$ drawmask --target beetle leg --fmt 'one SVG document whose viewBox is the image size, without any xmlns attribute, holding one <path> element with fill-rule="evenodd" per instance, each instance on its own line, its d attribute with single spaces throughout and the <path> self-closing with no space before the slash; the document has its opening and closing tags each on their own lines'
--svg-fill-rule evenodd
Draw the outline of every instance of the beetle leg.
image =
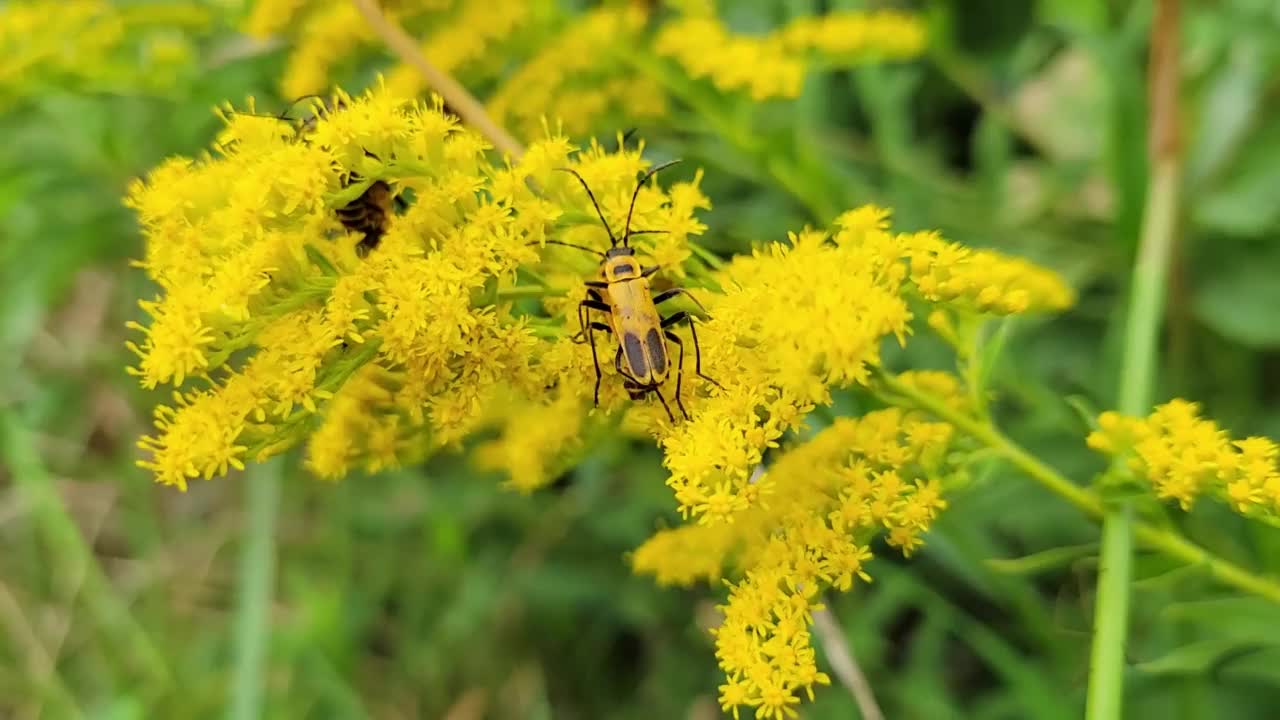
<svg viewBox="0 0 1280 720">
<path fill-rule="evenodd" d="M 676 287 L 661 292 L 654 296 L 653 301 L 655 305 L 671 299 L 682 294 L 689 298 L 694 305 L 704 314 L 709 314 L 700 301 L 685 288 Z"/>
<path fill-rule="evenodd" d="M 650 266 L 642 268 L 642 271 L 640 277 L 647 278 L 659 271 L 661 268 L 661 266 Z"/>
<path fill-rule="evenodd" d="M 712 378 L 706 375 L 701 371 L 700 356 L 700 346 L 696 332 L 696 324 L 693 317 L 689 315 L 687 311 L 678 311 L 669 317 L 664 319 L 661 324 L 664 329 L 682 321 L 686 321 L 691 332 L 695 353 L 695 372 L 701 378 L 722 389 L 724 389 L 720 383 Z M 668 331 L 667 336 L 671 337 L 672 334 Z"/>
<path fill-rule="evenodd" d="M 585 285 L 590 288 L 607 288 L 609 283 L 601 281 L 585 281 Z"/>
<path fill-rule="evenodd" d="M 683 364 L 685 352 L 685 348 L 681 339 L 673 331 L 667 330 L 663 332 L 667 339 L 673 342 L 679 347 L 679 351 L 677 371 L 677 381 L 675 395 L 676 404 L 681 411 L 685 419 L 688 420 L 689 416 L 682 402 L 682 392 Z"/>
<path fill-rule="evenodd" d="M 595 407 L 599 405 L 599 393 L 602 377 L 602 372 L 599 364 L 597 352 L 592 331 L 594 325 L 587 322 L 587 317 L 591 309 L 598 309 L 593 301 L 585 300 L 579 304 L 579 315 L 580 325 L 591 349 L 596 378 L 593 397 Z"/>
<path fill-rule="evenodd" d="M 579 303 L 579 308 L 580 332 L 572 337 L 571 340 L 576 343 L 581 342 L 585 338 L 586 326 L 591 325 L 596 329 L 609 329 L 611 332 L 611 328 L 600 328 L 601 323 L 595 322 L 590 322 L 589 310 L 596 310 L 601 312 L 612 313 L 612 308 L 606 303 L 597 299 L 592 300 L 585 300 Z M 591 293 L 599 297 L 594 291 L 588 291 Z"/>
<path fill-rule="evenodd" d="M 592 321 L 587 324 L 594 330 L 603 331 L 610 334 L 612 333 L 612 327 L 605 323 L 597 321 Z M 585 342 L 585 337 L 581 331 L 573 336 L 569 339 L 576 344 L 581 344 Z"/>
<path fill-rule="evenodd" d="M 656 395 L 660 401 L 671 422 L 674 423 L 675 419 L 666 400 L 662 394 L 658 385 L 653 385 L 648 390 Z M 687 412 L 685 416 L 686 421 L 688 419 Z M 682 413 L 684 409 L 681 407 Z"/>
</svg>

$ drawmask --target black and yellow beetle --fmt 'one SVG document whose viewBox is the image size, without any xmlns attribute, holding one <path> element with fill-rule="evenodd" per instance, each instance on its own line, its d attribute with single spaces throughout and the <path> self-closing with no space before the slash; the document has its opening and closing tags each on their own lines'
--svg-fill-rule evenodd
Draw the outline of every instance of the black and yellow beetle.
<svg viewBox="0 0 1280 720">
<path fill-rule="evenodd" d="M 695 353 L 695 371 L 698 376 L 719 387 L 719 383 L 702 373 L 700 351 L 694 319 L 687 311 L 679 311 L 665 318 L 658 313 L 657 305 L 684 293 L 705 313 L 701 303 L 683 288 L 671 288 L 653 296 L 648 278 L 659 270 L 659 266 L 641 267 L 629 243 L 631 236 L 664 231 L 654 230 L 631 231 L 630 225 L 635 203 L 641 188 L 653 175 L 680 161 L 674 160 L 650 169 L 637 184 L 632 197 L 621 242 L 613 233 L 586 181 L 574 170 L 567 168 L 560 169 L 574 175 L 583 186 L 610 238 L 611 246 L 604 254 L 590 248 L 553 240 L 546 242 L 575 248 L 602 255 L 601 280 L 586 281 L 587 297 L 579 303 L 578 310 L 581 333 L 591 347 L 596 376 L 593 401 L 598 405 L 602 375 L 593 334 L 596 330 L 610 333 L 619 340 L 614 362 L 631 399 L 639 399 L 650 393 L 657 395 L 672 422 L 674 417 L 660 388 L 670 374 L 671 366 L 666 342 L 670 341 L 680 348 L 676 368 L 675 401 L 685 419 L 689 417 L 681 398 L 684 355 L 684 343 L 669 327 L 683 321 L 689 325 Z M 607 313 L 608 323 L 592 320 L 592 311 Z"/>
</svg>

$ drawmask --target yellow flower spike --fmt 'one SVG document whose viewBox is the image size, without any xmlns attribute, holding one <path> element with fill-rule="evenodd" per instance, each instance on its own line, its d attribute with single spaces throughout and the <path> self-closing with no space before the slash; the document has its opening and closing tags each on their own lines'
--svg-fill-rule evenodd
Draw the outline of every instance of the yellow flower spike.
<svg viewBox="0 0 1280 720">
<path fill-rule="evenodd" d="M 1176 399 L 1157 407 L 1147 418 L 1136 418 L 1105 411 L 1099 418 L 1099 428 L 1086 439 L 1089 447 L 1105 454 L 1128 457 L 1128 467 L 1138 476 L 1148 481 L 1158 498 L 1177 501 L 1182 509 L 1188 510 L 1199 497 L 1208 494 L 1227 504 L 1237 513 L 1280 521 L 1280 504 L 1277 499 L 1280 488 L 1280 468 L 1277 464 L 1280 448 L 1273 440 L 1263 437 L 1252 437 L 1234 441 L 1215 422 L 1201 417 L 1198 404 L 1181 399 Z"/>
<path fill-rule="evenodd" d="M 645 11 L 632 5 L 597 8 L 579 16 L 509 77 L 489 99 L 488 107 L 495 120 L 514 130 L 516 135 L 526 138 L 542 137 L 544 117 L 563 122 L 562 131 L 571 136 L 582 136 L 590 133 L 603 118 L 612 113 L 631 118 L 655 117 L 665 113 L 665 94 L 650 80 L 631 77 L 621 57 L 638 41 L 645 22 Z M 610 88 L 610 82 L 622 74 L 630 85 Z"/>
<path fill-rule="evenodd" d="M 421 47 L 422 54 L 441 72 L 453 75 L 497 52 L 495 46 L 509 38 L 532 20 L 537 13 L 536 3 L 529 0 L 505 0 L 495 3 L 490 0 L 465 0 L 450 14 L 441 18 L 441 22 L 433 27 Z M 417 69 L 401 63 L 387 72 L 387 87 L 395 94 L 402 97 L 413 97 L 426 89 L 425 80 Z M 447 7 L 448 3 L 444 1 L 441 5 Z"/>
<path fill-rule="evenodd" d="M 300 21 L 301 31 L 299 41 L 288 59 L 281 82 L 281 93 L 286 97 L 297 97 L 326 90 L 329 86 L 332 67 L 357 49 L 372 41 L 373 35 L 356 7 L 350 3 L 337 0 L 323 5 Z M 264 17 L 260 19 L 261 27 L 269 27 L 272 18 Z"/>
<path fill-rule="evenodd" d="M 756 483 L 774 486 L 768 504 L 756 504 L 736 512 L 731 523 L 691 525 L 660 532 L 633 554 L 633 567 L 670 583 L 682 584 L 703 578 L 717 578 L 723 567 L 732 577 L 722 625 L 715 630 L 716 655 L 727 677 L 719 699 L 726 712 L 759 705 L 768 696 L 773 712 L 785 713 L 815 686 L 831 682 L 817 671 L 808 628 L 821 590 L 848 591 L 859 582 L 871 581 L 869 540 L 878 532 L 887 530 L 887 541 L 908 555 L 921 545 L 923 534 L 946 505 L 938 478 L 949 469 L 942 466 L 954 433 L 948 424 L 920 420 L 894 407 L 857 418 L 842 418 L 801 445 L 782 453 Z M 952 384 L 944 374 L 922 373 L 918 381 L 946 387 Z M 912 432 L 932 437 L 931 443 L 912 442 Z M 870 506 L 881 504 L 879 514 Z"/>
<path fill-rule="evenodd" d="M 787 52 L 779 40 L 767 37 L 734 36 L 717 18 L 710 16 L 687 16 L 665 24 L 655 38 L 654 49 L 660 55 L 674 59 L 692 77 L 709 79 L 719 90 L 727 92 L 746 90 L 753 100 L 760 101 L 775 98 L 793 98 L 799 96 L 806 64 L 799 55 Z"/>
<path fill-rule="evenodd" d="M 485 155 L 487 144 L 442 113 L 438 102 L 429 106 L 406 102 L 381 89 L 355 98 L 338 93 L 342 103 L 303 134 L 275 120 L 249 124 L 241 113 L 222 111 L 227 125 L 216 155 L 168 161 L 131 189 L 127 203 L 137 210 L 148 242 L 142 266 L 164 291 L 159 299 L 142 303 L 150 321 L 130 325 L 144 336 L 130 345 L 140 357 L 134 372 L 145 386 L 180 385 L 192 375 L 208 375 L 209 389 L 179 395 L 179 406 L 157 416 L 158 433 L 143 444 L 152 454 L 144 463 L 164 482 L 181 485 L 186 478 L 219 474 L 241 462 L 246 451 L 259 460 L 306 439 L 306 414 L 325 418 L 311 444 L 308 464 L 322 476 L 339 477 L 353 467 L 376 470 L 460 441 L 480 426 L 500 384 L 541 403 L 546 387 L 559 383 L 567 404 L 579 403 L 591 381 L 588 349 L 566 342 L 556 377 L 548 376 L 554 357 L 509 303 L 488 304 L 522 265 L 538 262 L 539 251 L 528 243 L 547 236 L 565 212 L 581 219 L 577 227 L 599 228 L 585 196 L 539 197 L 510 177 L 519 172 L 546 181 L 574 149 L 561 138 L 549 138 L 514 169 L 493 167 Z M 413 188 L 414 202 L 394 217 L 377 248 L 363 259 L 354 254 L 355 237 L 343 231 L 335 216 L 345 179 L 395 168 L 394 187 Z M 656 227 L 669 223 L 700 230 L 688 216 L 705 203 L 687 199 L 675 207 L 657 187 L 646 189 L 637 218 Z M 599 148 L 582 156 L 607 188 L 629 186 L 642 163 L 634 152 L 611 158 Z M 182 448 L 173 439 L 190 435 L 200 408 L 216 409 L 230 437 L 205 433 L 210 441 Z M 340 441 L 341 429 L 362 424 L 360 446 Z M 622 388 L 611 385 L 606 395 L 616 406 L 625 402 Z M 365 157 L 366 146 L 380 152 L 377 164 Z M 505 183 L 508 192 L 487 192 L 492 183 Z"/>
<path fill-rule="evenodd" d="M 47 92 L 52 88 L 71 90 L 109 90 L 117 93 L 122 88 L 138 88 L 153 91 L 166 90 L 183 75 L 177 71 L 193 68 L 193 43 L 210 25 L 210 9 L 197 2 L 150 3 L 141 5 L 113 3 L 102 0 L 17 0 L 3 4 L 0 14 L 0 100 Z"/>
<path fill-rule="evenodd" d="M 822 15 L 797 18 L 776 33 L 780 43 L 789 50 L 812 50 L 834 65 L 846 66 L 870 61 L 908 59 L 920 55 L 925 48 L 926 34 L 924 24 L 916 15 L 889 10 L 873 11 L 837 11 Z"/>
<path fill-rule="evenodd" d="M 954 308 L 982 314 L 1005 315 L 1036 311 L 1058 311 L 1074 304 L 1074 294 L 1058 275 L 1024 260 L 985 250 L 974 251 L 947 241 L 934 232 L 919 232 L 901 235 L 900 240 L 910 261 L 910 279 L 924 300 L 950 305 Z"/>
<path fill-rule="evenodd" d="M 526 494 L 555 481 L 555 473 L 561 470 L 554 463 L 567 449 L 580 445 L 578 440 L 583 419 L 582 402 L 577 396 L 563 395 L 548 402 L 529 401 L 511 409 L 508 402 L 498 409 L 500 416 L 499 437 L 484 444 L 474 450 L 473 458 L 477 466 L 483 469 L 504 471 L 508 476 L 508 486 Z"/>
<path fill-rule="evenodd" d="M 314 0 L 256 0 L 244 25 L 244 33 L 257 38 L 264 39 L 287 28 L 291 22 L 295 21 L 307 5 L 314 4 Z"/>
</svg>

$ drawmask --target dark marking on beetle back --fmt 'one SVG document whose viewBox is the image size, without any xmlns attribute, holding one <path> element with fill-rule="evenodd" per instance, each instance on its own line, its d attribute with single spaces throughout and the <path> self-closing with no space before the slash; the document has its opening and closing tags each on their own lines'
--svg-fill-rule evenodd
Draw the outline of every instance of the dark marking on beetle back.
<svg viewBox="0 0 1280 720">
<path fill-rule="evenodd" d="M 642 342 L 638 336 L 629 332 L 623 334 L 623 346 L 629 368 L 635 376 L 640 377 L 648 375 L 649 367 Z"/>
<path fill-rule="evenodd" d="M 646 344 L 654 375 L 662 375 L 666 372 L 667 364 L 665 346 L 661 337 L 656 328 L 650 328 L 646 336 Z"/>
<path fill-rule="evenodd" d="M 614 268 L 614 272 L 616 275 L 631 274 L 634 270 L 633 266 L 629 264 L 619 264 Z"/>
</svg>

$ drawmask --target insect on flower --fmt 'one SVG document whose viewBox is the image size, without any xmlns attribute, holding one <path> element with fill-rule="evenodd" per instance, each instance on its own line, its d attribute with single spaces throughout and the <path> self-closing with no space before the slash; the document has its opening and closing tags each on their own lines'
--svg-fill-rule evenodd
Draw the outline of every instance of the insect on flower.
<svg viewBox="0 0 1280 720">
<path fill-rule="evenodd" d="M 346 230 L 360 234 L 362 238 L 356 243 L 355 251 L 359 257 L 365 257 L 378 246 L 389 228 L 392 217 L 398 212 L 404 211 L 408 205 L 402 196 L 386 180 L 376 179 L 361 194 L 335 211 L 337 218 Z M 293 124 L 295 131 L 295 140 L 299 140 L 314 130 L 325 114 L 345 109 L 345 104 L 340 99 L 329 102 L 317 95 L 306 95 L 296 99 L 278 115 L 264 116 Z M 312 112 L 303 118 L 290 118 L 287 113 L 302 101 L 308 99 L 316 101 Z M 351 171 L 344 183 L 344 187 L 359 183 L 363 180 L 358 173 Z M 366 155 L 377 160 L 377 156 L 365 151 Z"/>
<path fill-rule="evenodd" d="M 573 175 L 582 184 L 609 236 L 611 245 L 603 254 L 583 246 L 552 240 L 545 241 L 602 255 L 601 279 L 586 281 L 587 297 L 578 304 L 578 314 L 581 333 L 591 348 L 595 372 L 594 403 L 598 406 L 602 374 L 594 338 L 594 331 L 610 333 L 619 341 L 614 361 L 616 370 L 624 379 L 624 387 L 633 401 L 651 393 L 658 397 L 671 421 L 675 419 L 660 388 L 671 372 L 667 340 L 679 346 L 676 374 L 675 401 L 685 419 L 690 418 L 681 398 L 684 361 L 684 343 L 670 328 L 680 322 L 688 323 L 695 353 L 695 372 L 701 378 L 719 387 L 719 383 L 702 372 L 700 350 L 693 316 L 682 310 L 665 317 L 659 314 L 656 306 L 679 295 L 686 295 L 701 311 L 706 312 L 700 302 L 684 288 L 672 288 L 653 295 L 648 278 L 659 270 L 659 266 L 641 267 L 628 241 L 634 235 L 664 232 L 659 230 L 631 230 L 631 219 L 640 189 L 656 173 L 680 161 L 674 160 L 651 169 L 636 183 L 621 240 L 613 233 L 585 179 L 573 169 L 559 168 Z M 593 311 L 606 314 L 608 322 L 591 319 Z"/>
</svg>

